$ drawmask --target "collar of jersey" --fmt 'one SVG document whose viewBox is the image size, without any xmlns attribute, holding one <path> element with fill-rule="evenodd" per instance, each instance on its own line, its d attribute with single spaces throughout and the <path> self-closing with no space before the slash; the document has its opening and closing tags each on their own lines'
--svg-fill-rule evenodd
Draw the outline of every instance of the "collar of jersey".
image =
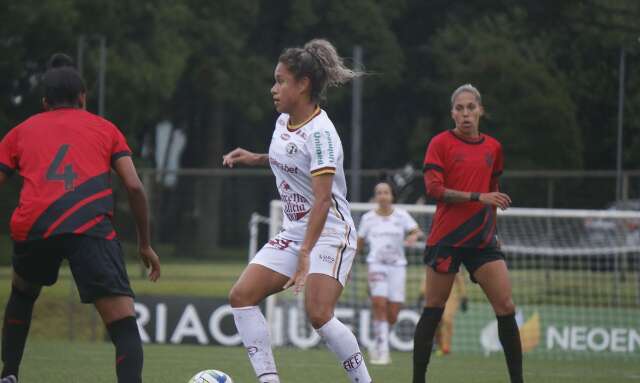
<svg viewBox="0 0 640 383">
<path fill-rule="evenodd" d="M 291 124 L 290 121 L 287 123 L 287 129 L 291 132 L 295 131 L 302 127 L 308 123 L 313 119 L 318 116 L 321 112 L 320 106 L 316 106 L 316 108 L 310 117 L 309 117 L 301 123 L 294 125 Z"/>
<path fill-rule="evenodd" d="M 394 214 L 395 210 L 393 207 L 390 213 L 391 214 L 385 215 L 379 213 L 377 208 L 375 209 L 374 210 L 375 214 L 380 217 L 385 218 L 391 217 Z"/>
<path fill-rule="evenodd" d="M 464 138 L 456 134 L 452 128 L 448 131 L 457 139 L 467 144 L 472 145 L 478 145 L 484 142 L 485 138 L 485 136 L 481 134 L 479 134 L 480 138 L 476 141 L 472 141 Z"/>
</svg>

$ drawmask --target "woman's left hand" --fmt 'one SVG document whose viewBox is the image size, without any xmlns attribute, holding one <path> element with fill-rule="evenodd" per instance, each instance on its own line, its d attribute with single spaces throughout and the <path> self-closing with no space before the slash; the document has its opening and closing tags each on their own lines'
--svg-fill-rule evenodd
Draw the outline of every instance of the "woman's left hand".
<svg viewBox="0 0 640 383">
<path fill-rule="evenodd" d="M 418 240 L 419 236 L 419 233 L 411 233 L 405 240 L 405 246 L 407 247 L 411 247 L 415 245 Z"/>
<path fill-rule="evenodd" d="M 293 286 L 295 294 L 299 294 L 304 288 L 309 270 L 309 255 L 307 251 L 303 251 L 301 250 L 298 257 L 298 264 L 297 269 L 293 276 L 286 283 L 283 288 L 285 290 L 292 286 Z"/>
</svg>

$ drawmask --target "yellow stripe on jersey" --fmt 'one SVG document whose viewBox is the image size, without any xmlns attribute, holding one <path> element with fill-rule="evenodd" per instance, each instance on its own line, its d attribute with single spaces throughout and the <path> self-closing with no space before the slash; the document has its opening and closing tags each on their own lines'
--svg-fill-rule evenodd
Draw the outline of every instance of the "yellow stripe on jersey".
<svg viewBox="0 0 640 383">
<path fill-rule="evenodd" d="M 327 174 L 335 174 L 336 172 L 336 168 L 332 167 L 322 167 L 324 168 L 320 168 L 313 171 L 311 171 L 311 175 L 315 177 L 316 176 Z"/>
<path fill-rule="evenodd" d="M 294 131 L 300 128 L 308 123 L 322 112 L 319 106 L 316 106 L 316 107 L 313 113 L 307 119 L 300 123 L 295 125 L 291 124 L 290 119 L 286 128 L 290 131 Z"/>
</svg>

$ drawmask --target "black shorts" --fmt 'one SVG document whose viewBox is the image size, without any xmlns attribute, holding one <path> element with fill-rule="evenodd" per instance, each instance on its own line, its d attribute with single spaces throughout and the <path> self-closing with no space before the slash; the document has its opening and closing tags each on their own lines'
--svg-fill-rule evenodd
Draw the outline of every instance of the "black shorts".
<svg viewBox="0 0 640 383">
<path fill-rule="evenodd" d="M 14 243 L 13 267 L 15 272 L 26 281 L 38 285 L 51 286 L 57 281 L 60 266 L 63 259 L 67 259 L 83 303 L 93 303 L 100 297 L 121 295 L 134 297 L 129 281 L 124 261 L 122 248 L 118 240 L 109 240 L 81 235 L 65 234 L 41 240 Z"/>
<path fill-rule="evenodd" d="M 451 247 L 447 246 L 427 246 L 425 250 L 424 263 L 439 273 L 449 273 L 454 274 L 459 271 L 460 264 L 464 264 L 470 275 L 472 282 L 477 283 L 474 277 L 475 271 L 483 265 L 490 262 L 498 260 L 504 260 L 505 256 L 499 248 L 488 248 L 484 249 Z"/>
</svg>

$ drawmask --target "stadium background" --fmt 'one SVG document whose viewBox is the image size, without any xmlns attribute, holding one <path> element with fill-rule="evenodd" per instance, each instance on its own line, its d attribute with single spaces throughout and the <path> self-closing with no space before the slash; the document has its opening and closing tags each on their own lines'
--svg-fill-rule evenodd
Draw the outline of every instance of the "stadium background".
<svg viewBox="0 0 640 383">
<path fill-rule="evenodd" d="M 423 193 L 420 165 L 429 136 L 449 127 L 449 94 L 455 86 L 470 81 L 482 91 L 488 115 L 480 128 L 503 142 L 507 164 L 502 186 L 517 206 L 581 209 L 605 209 L 618 198 L 632 201 L 640 198 L 640 42 L 640 3 L 630 0 L 505 1 L 464 2 L 401 0 L 194 1 L 95 1 L 83 0 L 5 1 L 0 16 L 0 134 L 40 109 L 38 78 L 49 55 L 60 50 L 82 58 L 82 67 L 89 89 L 89 109 L 114 121 L 127 136 L 151 199 L 155 246 L 165 263 L 163 280 L 155 286 L 144 281 L 135 261 L 135 236 L 124 193 L 117 191 L 117 226 L 130 258 L 130 271 L 136 291 L 141 295 L 223 299 L 246 260 L 251 213 L 269 214 L 269 202 L 277 196 L 268 170 L 221 169 L 221 154 L 237 146 L 266 151 L 275 116 L 268 92 L 277 55 L 284 47 L 301 44 L 313 37 L 325 37 L 334 42 L 343 56 L 351 57 L 354 46 L 362 46 L 364 67 L 371 74 L 364 79 L 360 184 L 360 194 L 350 196 L 353 201 L 367 201 L 372 185 L 383 174 L 394 175 L 402 186 L 402 203 L 415 203 Z M 72 344 L 96 354 L 109 352 L 107 345 L 101 345 L 104 334 L 92 308 L 81 306 L 66 270 L 57 286 L 45 291 L 37 307 L 32 334 L 34 345 L 26 352 L 32 366 L 57 363 L 55 350 Z M 0 211 L 6 223 L 0 226 L 1 302 L 6 301 L 9 287 L 11 245 L 8 236 L 8 218 L 17 200 L 20 180 L 16 177 L 0 191 Z M 325 105 L 341 135 L 347 154 L 345 168 L 351 165 L 351 87 L 331 91 Z M 154 353 L 184 352 L 192 358 L 222 369 L 249 368 L 240 351 L 211 351 L 213 358 L 186 345 L 148 351 L 147 366 L 154 366 Z M 616 167 L 621 61 L 625 66 L 621 177 L 618 191 Z M 640 375 L 632 360 L 610 362 L 618 381 Z M 598 365 L 597 360 L 578 364 L 562 378 L 583 377 Z M 441 363 L 496 364 L 500 378 L 500 363 L 471 355 Z M 213 360 L 215 356 L 237 355 L 230 368 Z M 535 362 L 543 370 L 561 367 L 553 361 Z M 96 359 L 97 366 L 110 374 L 109 365 Z M 628 302 L 636 302 L 637 292 L 632 292 Z M 264 229 L 259 237 L 261 243 L 268 237 Z M 324 357 L 311 353 L 308 360 Z"/>
</svg>

